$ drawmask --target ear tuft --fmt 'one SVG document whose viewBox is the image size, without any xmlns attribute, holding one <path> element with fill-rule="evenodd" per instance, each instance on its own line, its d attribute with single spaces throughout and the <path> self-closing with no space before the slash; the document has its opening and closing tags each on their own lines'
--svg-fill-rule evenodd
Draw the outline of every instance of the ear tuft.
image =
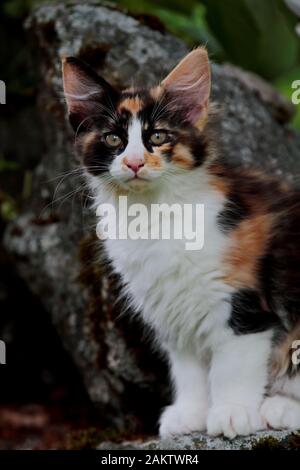
<svg viewBox="0 0 300 470">
<path fill-rule="evenodd" d="M 180 62 L 161 83 L 163 88 L 172 98 L 172 105 L 175 109 L 182 110 L 185 114 L 185 119 L 195 125 L 199 121 L 205 119 L 207 114 L 211 87 L 211 77 L 210 66 L 207 52 L 204 47 L 199 47 L 191 52 L 184 58 Z"/>
</svg>

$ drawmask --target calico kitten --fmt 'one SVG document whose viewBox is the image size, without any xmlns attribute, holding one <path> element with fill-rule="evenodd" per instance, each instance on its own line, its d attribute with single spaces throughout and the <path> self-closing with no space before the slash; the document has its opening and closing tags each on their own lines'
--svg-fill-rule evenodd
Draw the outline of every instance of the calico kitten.
<svg viewBox="0 0 300 470">
<path fill-rule="evenodd" d="M 121 92 L 117 91 L 85 64 L 73 57 L 63 60 L 64 86 L 70 121 L 77 135 L 76 146 L 97 206 L 104 202 L 114 204 L 118 211 L 118 196 L 128 196 L 128 204 L 141 203 L 148 207 L 153 203 L 204 204 L 205 216 L 204 230 L 205 242 L 201 251 L 186 251 L 183 240 L 106 240 L 105 247 L 114 269 L 121 275 L 126 293 L 133 307 L 155 331 L 157 344 L 166 354 L 169 360 L 174 388 L 174 403 L 163 411 L 160 421 L 160 433 L 163 437 L 197 430 L 232 438 L 237 435 L 245 435 L 267 427 L 296 429 L 300 427 L 300 377 L 291 357 L 293 340 L 300 338 L 300 252 L 298 248 L 300 229 L 300 194 L 282 183 L 259 173 L 231 167 L 217 149 L 217 135 L 213 131 L 213 115 L 210 103 L 210 68 L 206 50 L 200 47 L 187 55 L 159 85 L 149 89 L 128 89 Z"/>
</svg>

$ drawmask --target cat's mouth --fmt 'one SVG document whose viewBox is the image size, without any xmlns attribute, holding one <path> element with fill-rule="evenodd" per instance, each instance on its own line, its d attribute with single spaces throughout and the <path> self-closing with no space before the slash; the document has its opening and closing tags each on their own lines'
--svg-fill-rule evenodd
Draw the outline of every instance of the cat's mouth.
<svg viewBox="0 0 300 470">
<path fill-rule="evenodd" d="M 128 176 L 126 180 L 127 183 L 131 183 L 138 184 L 143 182 L 150 183 L 154 178 L 149 175 L 148 175 L 143 172 L 143 174 L 137 173 L 136 173 L 133 175 Z"/>
<path fill-rule="evenodd" d="M 151 176 L 139 175 L 135 174 L 137 175 L 131 176 L 120 182 L 122 186 L 126 187 L 129 190 L 133 190 L 133 191 L 137 190 L 140 191 L 145 190 L 148 188 L 152 187 L 156 179 L 157 178 L 152 178 Z"/>
<path fill-rule="evenodd" d="M 139 171 L 135 172 L 131 172 L 113 168 L 110 171 L 110 177 L 114 180 L 117 185 L 119 185 L 125 189 L 131 190 L 132 189 L 136 189 L 140 190 L 149 188 L 153 186 L 159 180 L 162 173 L 161 171 L 145 171 L 148 169 L 144 168 Z"/>
<path fill-rule="evenodd" d="M 126 183 L 130 186 L 137 186 L 145 184 L 147 184 L 151 183 L 151 180 L 145 177 L 140 176 L 136 175 L 132 177 L 131 177 L 126 180 Z"/>
<path fill-rule="evenodd" d="M 134 176 L 129 178 L 128 181 L 149 181 L 149 179 L 145 177 L 135 174 Z"/>
</svg>

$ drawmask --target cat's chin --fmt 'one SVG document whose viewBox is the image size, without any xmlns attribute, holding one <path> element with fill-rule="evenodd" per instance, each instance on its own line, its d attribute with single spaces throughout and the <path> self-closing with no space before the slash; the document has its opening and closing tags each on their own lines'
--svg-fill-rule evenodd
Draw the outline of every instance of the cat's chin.
<svg viewBox="0 0 300 470">
<path fill-rule="evenodd" d="M 125 182 L 119 182 L 120 186 L 130 192 L 145 192 L 151 190 L 158 183 L 154 180 L 149 180 L 138 178 L 134 178 L 130 180 L 128 180 Z"/>
</svg>

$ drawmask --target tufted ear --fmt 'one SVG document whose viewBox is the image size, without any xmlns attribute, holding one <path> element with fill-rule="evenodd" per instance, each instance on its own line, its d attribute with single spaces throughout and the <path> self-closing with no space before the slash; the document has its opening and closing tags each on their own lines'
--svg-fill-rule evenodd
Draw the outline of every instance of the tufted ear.
<svg viewBox="0 0 300 470">
<path fill-rule="evenodd" d="M 162 87 L 170 98 L 171 105 L 174 109 L 182 110 L 185 114 L 185 119 L 195 125 L 200 121 L 203 121 L 207 116 L 210 93 L 211 85 L 211 79 L 210 66 L 206 49 L 203 46 L 192 51 L 185 57 L 180 62 L 161 83 Z"/>
<path fill-rule="evenodd" d="M 80 131 L 85 130 L 93 118 L 103 114 L 107 108 L 111 110 L 112 105 L 115 101 L 118 93 L 111 85 L 102 78 L 90 67 L 85 62 L 73 57 L 69 57 L 62 60 L 63 79 L 64 91 L 68 109 L 70 121 L 73 128 Z"/>
</svg>

